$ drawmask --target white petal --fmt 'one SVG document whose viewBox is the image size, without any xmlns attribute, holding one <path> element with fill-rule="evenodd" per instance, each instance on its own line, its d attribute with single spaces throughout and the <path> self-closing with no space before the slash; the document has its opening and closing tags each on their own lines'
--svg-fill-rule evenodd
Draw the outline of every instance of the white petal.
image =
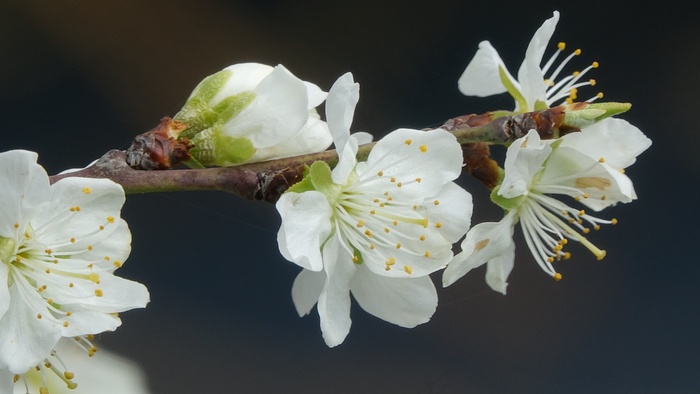
<svg viewBox="0 0 700 394">
<path fill-rule="evenodd" d="M 115 331 L 121 324 L 121 319 L 114 315 L 91 310 L 84 310 L 73 310 L 71 316 L 68 320 L 70 324 L 66 327 L 62 328 L 61 332 L 63 337 L 73 337 L 92 334 L 96 334 L 108 331 Z"/>
<path fill-rule="evenodd" d="M 542 168 L 543 163 L 547 158 L 552 150 L 551 146 L 547 142 L 541 141 L 538 133 L 534 130 L 530 130 L 526 136 L 518 139 L 511 144 L 507 151 L 505 163 L 504 167 L 505 173 L 503 181 L 498 191 L 498 195 L 508 198 L 513 198 L 521 196 L 527 193 L 534 177 Z"/>
<path fill-rule="evenodd" d="M 323 261 L 321 257 L 321 247 L 330 234 L 332 210 L 323 194 L 314 190 L 302 193 L 287 192 L 276 202 L 276 207 L 282 218 L 281 228 L 278 234 L 278 245 L 283 256 L 288 260 L 306 269 L 317 271 L 323 270 Z"/>
<path fill-rule="evenodd" d="M 359 84 L 355 83 L 351 73 L 346 73 L 337 79 L 329 91 L 325 107 L 328 126 L 333 137 L 335 147 L 339 154 L 342 153 L 346 142 L 350 134 L 350 128 L 354 115 L 355 108 L 359 100 Z"/>
<path fill-rule="evenodd" d="M 316 85 L 310 82 L 304 81 L 305 86 L 307 87 L 308 103 L 308 109 L 311 110 L 315 108 L 325 101 L 327 97 L 327 93 L 322 90 Z"/>
<path fill-rule="evenodd" d="M 72 254 L 78 250 L 84 250 L 89 246 L 107 238 L 116 228 L 122 205 L 125 201 L 124 191 L 120 185 L 108 179 L 98 179 L 70 177 L 60 180 L 51 186 L 51 204 L 46 206 L 39 216 L 32 221 L 32 225 L 36 233 L 35 237 L 55 252 L 66 252 Z M 99 230 L 102 225 L 105 230 Z"/>
<path fill-rule="evenodd" d="M 397 129 L 378 141 L 370 153 L 365 165 L 358 166 L 357 171 L 360 178 L 375 177 L 378 172 L 382 172 L 384 176 L 376 181 L 385 183 L 387 188 L 392 187 L 391 194 L 412 195 L 416 197 L 427 197 L 435 195 L 446 184 L 457 178 L 461 173 L 463 159 L 461 147 L 452 134 L 442 129 L 427 131 L 407 129 Z M 391 176 L 397 180 L 393 185 L 389 184 Z M 395 187 L 399 182 L 403 182 L 402 188 Z M 414 180 L 420 177 L 420 182 Z"/>
<path fill-rule="evenodd" d="M 32 367 L 38 364 L 49 355 L 51 350 L 60 338 L 60 328 L 48 318 L 38 319 L 35 311 L 26 306 L 22 295 L 17 291 L 17 286 L 13 284 L 10 288 L 11 303 L 8 310 L 0 319 L 0 365 L 0 369 L 9 369 L 12 373 L 22 374 Z"/>
<path fill-rule="evenodd" d="M 32 219 L 43 204 L 49 200 L 49 181 L 48 176 L 44 169 L 36 163 L 38 155 L 36 153 L 22 150 L 15 150 L 1 153 L 0 154 L 0 200 L 0 237 L 15 239 L 18 232 L 24 233 L 28 221 Z"/>
<path fill-rule="evenodd" d="M 224 69 L 232 72 L 230 77 L 214 98 L 210 101 L 209 106 L 213 107 L 227 97 L 236 95 L 246 91 L 253 91 L 258 84 L 273 71 L 273 67 L 268 65 L 257 63 L 241 63 L 229 66 Z"/>
<path fill-rule="evenodd" d="M 503 93 L 507 91 L 501 80 L 499 68 L 504 70 L 509 80 L 517 87 L 518 83 L 509 73 L 498 53 L 492 46 L 489 41 L 482 41 L 474 57 L 458 80 L 458 88 L 463 95 L 483 97 Z"/>
<path fill-rule="evenodd" d="M 356 155 L 358 148 L 358 143 L 354 136 L 350 136 L 350 138 L 344 143 L 342 152 L 338 151 L 339 157 L 339 161 L 332 171 L 331 177 L 334 183 L 340 185 L 345 185 L 348 181 L 349 176 L 355 169 L 356 163 L 357 165 Z"/>
<path fill-rule="evenodd" d="M 365 132 L 356 132 L 352 134 L 356 139 L 359 145 L 367 144 L 372 142 L 374 138 L 372 134 Z"/>
<path fill-rule="evenodd" d="M 222 128 L 224 134 L 232 136 L 244 136 L 250 139 L 256 148 L 264 148 L 273 146 L 296 135 L 306 123 L 308 118 L 308 105 L 306 85 L 282 66 L 278 66 L 254 88 L 255 99 L 239 113 L 228 121 Z"/>
<path fill-rule="evenodd" d="M 9 289 L 6 284 L 9 283 L 8 278 L 9 272 L 9 268 L 7 263 L 1 260 L 0 261 L 0 285 L 0 304 L 0 320 L 7 311 L 11 303 Z"/>
<path fill-rule="evenodd" d="M 437 293 L 432 280 L 427 276 L 419 278 L 409 278 L 403 279 L 382 277 L 374 274 L 366 268 L 359 268 L 351 285 L 352 294 L 363 309 L 369 313 L 379 318 L 402 327 L 411 328 L 429 321 L 435 310 L 438 302 Z"/>
<path fill-rule="evenodd" d="M 518 72 L 518 80 L 521 84 L 523 96 L 528 104 L 529 108 L 525 109 L 518 109 L 522 111 L 534 110 L 534 105 L 537 100 L 542 101 L 546 101 L 546 87 L 541 67 L 542 60 L 546 48 L 553 34 L 559 19 L 559 13 L 554 11 L 553 16 L 545 21 L 542 26 L 538 29 L 530 42 L 526 51 L 525 58 Z"/>
<path fill-rule="evenodd" d="M 502 254 L 500 254 L 490 259 L 487 264 L 486 277 L 486 283 L 490 286 L 492 290 L 499 292 L 506 296 L 506 289 L 508 285 L 507 280 L 514 266 L 515 254 L 515 244 L 511 242 Z"/>
<path fill-rule="evenodd" d="M 317 272 L 308 270 L 302 270 L 297 276 L 294 281 L 291 292 L 294 305 L 300 317 L 302 317 L 309 314 L 314 305 L 317 303 L 326 281 L 326 275 L 324 271 Z"/>
<path fill-rule="evenodd" d="M 321 328 L 325 342 L 330 347 L 336 346 L 343 342 L 349 332 L 351 324 L 350 311 L 351 304 L 350 295 L 350 284 L 357 270 L 349 255 L 342 253 L 337 234 L 329 239 L 324 246 L 323 255 L 327 277 L 322 291 L 319 297 L 317 309 L 319 313 Z"/>
<path fill-rule="evenodd" d="M 440 233 L 451 243 L 455 243 L 465 235 L 470 226 L 471 218 L 473 207 L 472 198 L 471 194 L 453 182 L 450 182 L 444 186 L 442 190 L 432 199 L 428 199 L 424 204 L 424 211 L 419 211 L 425 213 L 431 223 L 441 223 Z"/>
<path fill-rule="evenodd" d="M 15 386 L 13 378 L 15 374 L 4 368 L 0 368 L 0 393 L 12 393 L 17 391 L 13 391 L 13 387 Z"/>
<path fill-rule="evenodd" d="M 443 274 L 442 282 L 445 288 L 450 285 L 473 269 L 479 267 L 488 262 L 502 255 L 501 263 L 505 264 L 504 258 L 508 256 L 509 251 L 513 244 L 512 238 L 515 214 L 512 211 L 497 223 L 489 222 L 481 223 L 475 226 L 468 232 L 466 237 L 461 246 L 462 250 L 448 265 Z"/>
<path fill-rule="evenodd" d="M 288 157 L 324 151 L 331 145 L 332 139 L 326 123 L 318 118 L 318 115 L 314 112 L 309 115 L 307 122 L 295 136 L 290 139 L 281 142 L 276 145 L 265 148 L 257 149 L 253 156 L 246 162 L 259 162 L 279 158 Z"/>
<path fill-rule="evenodd" d="M 604 158 L 606 164 L 619 169 L 625 168 L 631 165 L 636 161 L 636 157 L 651 146 L 651 140 L 644 135 L 639 129 L 623 119 L 607 118 L 584 129 L 577 133 L 571 133 L 563 137 L 560 147 L 570 147 L 581 151 L 596 160 Z"/>
</svg>

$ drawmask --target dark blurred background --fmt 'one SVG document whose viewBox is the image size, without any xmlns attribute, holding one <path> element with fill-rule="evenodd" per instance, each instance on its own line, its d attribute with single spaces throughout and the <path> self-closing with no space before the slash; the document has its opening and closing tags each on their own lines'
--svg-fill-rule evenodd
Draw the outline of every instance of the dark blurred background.
<svg viewBox="0 0 700 394">
<path fill-rule="evenodd" d="M 200 79 L 230 64 L 251 61 L 286 65 L 293 73 L 327 90 L 337 77 L 350 70 L 362 87 L 353 129 L 371 131 L 378 137 L 400 126 L 421 128 L 458 115 L 512 107 L 509 97 L 467 98 L 458 93 L 456 82 L 481 40 L 489 39 L 515 74 L 532 34 L 555 9 L 563 13 L 554 39 L 584 51 L 575 64 L 581 68 L 594 59 L 602 65 L 591 75 L 599 84 L 579 94 L 588 98 L 601 89 L 607 101 L 630 101 L 635 106 L 623 117 L 642 129 L 655 143 L 626 173 L 634 179 L 639 201 L 605 211 L 603 215 L 621 220 L 590 237 L 609 254 L 601 263 L 581 247 L 572 246 L 573 259 L 558 265 L 565 279 L 557 283 L 538 269 L 517 232 L 518 258 L 506 297 L 487 289 L 481 268 L 448 289 L 440 289 L 440 305 L 431 322 L 409 331 L 386 323 L 353 306 L 353 327 L 344 344 L 329 350 L 322 340 L 315 309 L 309 317 L 297 318 L 289 292 L 298 268 L 278 255 L 275 236 L 280 221 L 273 206 L 221 193 L 176 193 L 130 196 L 122 213 L 133 232 L 133 252 L 120 274 L 148 285 L 153 299 L 146 309 L 121 314 L 125 324 L 116 332 L 100 335 L 99 344 L 137 361 L 147 372 L 153 393 L 231 392 L 574 393 L 607 392 L 700 392 L 697 239 L 698 135 L 700 27 L 682 2 L 526 2 L 434 0 L 410 6 L 404 1 L 239 1 L 201 0 L 196 2 L 134 1 L 0 2 L 0 151 L 21 148 L 37 151 L 49 174 L 85 165 L 111 148 L 126 148 L 134 135 L 151 129 L 164 115 L 174 115 Z M 475 222 L 500 220 L 499 210 L 488 202 L 488 191 L 466 176 L 460 181 L 476 198 Z"/>
</svg>

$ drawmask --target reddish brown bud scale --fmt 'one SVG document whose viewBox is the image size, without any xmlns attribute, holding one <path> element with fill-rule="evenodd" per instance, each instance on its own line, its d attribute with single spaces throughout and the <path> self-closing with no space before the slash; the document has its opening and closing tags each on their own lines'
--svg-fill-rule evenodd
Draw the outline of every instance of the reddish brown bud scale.
<svg viewBox="0 0 700 394">
<path fill-rule="evenodd" d="M 187 138 L 177 139 L 178 135 L 187 128 L 187 125 L 173 120 L 169 117 L 165 117 L 161 119 L 160 123 L 151 130 L 135 137 L 131 145 L 127 150 L 126 155 L 126 161 L 133 169 L 148 170 L 165 170 L 170 169 L 182 162 L 191 158 L 189 152 L 193 145 Z"/>
</svg>

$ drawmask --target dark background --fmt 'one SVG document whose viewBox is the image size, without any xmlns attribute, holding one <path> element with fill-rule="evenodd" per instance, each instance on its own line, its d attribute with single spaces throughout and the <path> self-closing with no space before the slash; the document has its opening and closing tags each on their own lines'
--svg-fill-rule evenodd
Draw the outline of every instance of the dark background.
<svg viewBox="0 0 700 394">
<path fill-rule="evenodd" d="M 489 39 L 515 74 L 532 34 L 556 8 L 563 14 L 554 39 L 584 50 L 577 64 L 581 69 L 593 59 L 602 65 L 591 76 L 599 81 L 595 88 L 581 91 L 581 98 L 603 90 L 608 101 L 630 101 L 635 106 L 623 117 L 642 129 L 655 143 L 627 172 L 633 180 L 640 200 L 604 212 L 602 216 L 619 218 L 618 226 L 607 226 L 590 238 L 609 253 L 601 263 L 581 247 L 572 246 L 573 259 L 557 266 L 565 277 L 558 283 L 540 271 L 517 233 L 519 255 L 506 297 L 487 289 L 481 269 L 440 293 L 440 304 L 431 322 L 411 330 L 392 326 L 353 306 L 353 327 L 344 344 L 329 350 L 321 338 L 316 311 L 304 319 L 297 318 L 290 296 L 291 284 L 299 269 L 278 255 L 275 237 L 279 222 L 274 206 L 217 193 L 177 193 L 130 196 L 122 213 L 133 232 L 133 253 L 119 275 L 146 283 L 153 299 L 146 309 L 121 314 L 125 324 L 117 332 L 100 335 L 99 344 L 138 361 L 147 372 L 154 393 L 229 392 L 330 392 L 485 393 L 696 392 L 700 391 L 698 319 L 698 157 L 698 113 L 700 29 L 693 14 L 676 2 L 636 3 L 602 2 L 524 2 L 435 0 L 410 7 L 407 2 L 254 1 L 132 1 L 0 2 L 0 152 L 17 147 L 36 151 L 50 175 L 70 167 L 82 167 L 111 148 L 126 148 L 133 136 L 152 128 L 162 116 L 175 114 L 199 79 L 230 64 L 248 61 L 285 65 L 300 78 L 312 81 L 327 90 L 338 75 L 351 70 L 362 88 L 353 129 L 373 132 L 378 137 L 395 128 L 432 126 L 456 115 L 512 107 L 509 97 L 467 98 L 458 93 L 455 82 L 483 39 Z M 475 195 L 475 222 L 500 220 L 499 210 L 488 202 L 488 192 L 466 176 L 460 182 Z"/>
</svg>

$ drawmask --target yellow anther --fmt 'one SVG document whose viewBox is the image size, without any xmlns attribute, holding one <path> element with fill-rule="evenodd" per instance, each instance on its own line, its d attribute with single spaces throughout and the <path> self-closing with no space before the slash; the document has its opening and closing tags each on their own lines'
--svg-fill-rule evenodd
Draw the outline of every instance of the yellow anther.
<svg viewBox="0 0 700 394">
<path fill-rule="evenodd" d="M 53 299 L 49 298 L 47 300 L 46 298 L 46 302 L 49 304 L 52 304 L 53 303 Z"/>
<path fill-rule="evenodd" d="M 575 222 L 575 219 L 571 218 L 569 218 L 568 221 L 571 225 L 572 224 Z"/>
<path fill-rule="evenodd" d="M 74 287 L 74 283 L 70 282 L 72 283 L 69 283 L 69 288 L 73 288 Z"/>
<path fill-rule="evenodd" d="M 414 210 L 418 209 L 417 208 L 417 205 L 413 205 L 412 208 Z"/>
<path fill-rule="evenodd" d="M 584 210 L 580 210 L 578 213 L 578 216 L 582 216 L 585 215 L 585 211 Z"/>
<path fill-rule="evenodd" d="M 395 177 L 391 177 L 390 180 L 391 183 L 396 182 L 396 178 Z M 385 194 L 386 196 L 386 193 Z"/>
<path fill-rule="evenodd" d="M 554 262 L 554 258 L 551 256 L 550 256 L 547 258 L 547 262 L 552 263 Z"/>
<path fill-rule="evenodd" d="M 589 82 L 590 86 L 595 86 L 597 82 L 596 81 L 595 79 L 590 79 Z"/>
<path fill-rule="evenodd" d="M 575 55 L 578 56 L 582 53 L 581 49 L 576 49 L 574 52 Z"/>
<path fill-rule="evenodd" d="M 48 274 L 50 274 L 50 270 L 48 267 L 46 270 L 45 268 L 45 273 Z"/>
<path fill-rule="evenodd" d="M 589 194 L 587 193 L 585 193 L 581 196 L 585 199 L 589 198 Z"/>
<path fill-rule="evenodd" d="M 592 68 L 597 68 L 599 67 L 599 63 L 597 62 L 593 62 L 591 65 Z"/>
<path fill-rule="evenodd" d="M 69 317 L 73 314 L 72 313 L 71 311 L 67 311 L 66 314 L 67 317 Z"/>
<path fill-rule="evenodd" d="M 412 141 L 411 139 L 407 139 L 405 142 L 406 145 L 411 145 Z"/>
<path fill-rule="evenodd" d="M 385 263 L 387 266 L 391 266 L 395 264 L 396 260 L 396 259 L 392 257 L 393 258 L 388 258 Z"/>
<path fill-rule="evenodd" d="M 401 244 L 399 243 L 396 244 L 396 249 L 400 249 L 401 248 Z"/>
<path fill-rule="evenodd" d="M 574 71 L 573 73 L 572 71 L 572 76 L 578 76 L 580 73 L 580 71 Z"/>
<path fill-rule="evenodd" d="M 94 283 L 99 283 L 100 281 L 99 275 L 96 273 L 93 272 L 88 275 L 89 280 L 93 282 Z"/>
<path fill-rule="evenodd" d="M 385 270 L 388 271 L 390 271 L 391 267 L 389 266 L 385 266 Z"/>
<path fill-rule="evenodd" d="M 365 223 L 363 220 L 359 220 L 357 224 L 356 225 L 359 229 L 359 227 L 363 227 Z"/>
<path fill-rule="evenodd" d="M 566 46 L 566 43 L 564 42 L 559 42 L 557 45 L 558 49 L 561 51 L 565 50 Z"/>
<path fill-rule="evenodd" d="M 374 245 L 376 244 L 372 243 L 370 245 L 370 249 L 373 250 L 374 250 L 376 246 Z"/>
<path fill-rule="evenodd" d="M 584 228 L 582 231 L 583 234 L 587 234 L 590 233 L 590 229 L 588 228 Z"/>
<path fill-rule="evenodd" d="M 574 200 L 578 202 L 578 200 L 579 202 L 581 198 L 579 196 L 575 196 L 574 199 Z"/>
<path fill-rule="evenodd" d="M 563 248 L 564 247 L 560 244 L 557 244 L 553 249 L 554 252 L 558 252 L 562 250 Z"/>
<path fill-rule="evenodd" d="M 571 253 L 569 252 L 565 252 L 563 257 L 565 261 L 566 260 L 567 260 L 571 258 Z"/>
<path fill-rule="evenodd" d="M 104 295 L 102 290 L 100 289 L 96 289 L 94 292 L 94 294 L 98 297 L 102 297 Z"/>
<path fill-rule="evenodd" d="M 112 216 L 108 216 L 106 219 L 109 224 L 114 223 L 115 218 Z"/>
<path fill-rule="evenodd" d="M 442 227 L 442 223 L 440 222 L 436 222 L 435 226 L 436 228 L 440 228 Z"/>
<path fill-rule="evenodd" d="M 424 255 L 424 257 L 430 257 L 430 252 L 428 251 L 426 251 Z"/>
<path fill-rule="evenodd" d="M 356 263 L 359 261 L 359 257 L 355 255 L 352 257 L 352 261 Z"/>
<path fill-rule="evenodd" d="M 568 239 L 564 238 L 563 240 L 562 238 L 559 242 L 563 245 L 569 244 L 568 243 Z"/>
<path fill-rule="evenodd" d="M 611 218 L 611 223 L 612 225 L 616 225 L 618 222 L 619 221 L 615 218 L 613 218 L 612 220 Z"/>
<path fill-rule="evenodd" d="M 604 96 L 605 95 L 601 92 L 600 92 L 596 94 L 596 96 L 598 99 L 602 99 Z"/>
<path fill-rule="evenodd" d="M 20 224 L 19 226 L 19 223 L 15 223 L 13 226 L 15 227 L 13 228 L 19 228 Z"/>
<path fill-rule="evenodd" d="M 439 199 L 438 201 L 437 199 L 433 201 L 434 205 L 436 205 L 436 206 L 440 204 Z"/>
<path fill-rule="evenodd" d="M 601 195 L 600 200 L 602 201 L 606 200 L 606 196 L 605 195 Z"/>
<path fill-rule="evenodd" d="M 370 230 L 366 230 L 364 233 L 366 236 L 372 238 L 373 236 L 372 232 Z"/>
<path fill-rule="evenodd" d="M 105 261 L 109 261 L 110 259 L 110 257 L 109 256 L 105 256 L 104 259 Z"/>
<path fill-rule="evenodd" d="M 113 264 L 116 268 L 120 268 L 122 265 L 123 264 L 119 261 L 114 261 Z"/>
<path fill-rule="evenodd" d="M 42 394 L 49 394 L 49 393 L 48 389 L 44 386 L 41 386 L 39 389 L 39 393 Z"/>
<path fill-rule="evenodd" d="M 624 174 L 625 172 L 625 170 L 626 169 L 622 168 L 618 170 L 621 174 Z"/>
<path fill-rule="evenodd" d="M 397 185 L 397 187 L 402 187 L 402 182 L 398 182 Z"/>
<path fill-rule="evenodd" d="M 386 228 L 385 226 L 384 231 L 385 233 L 389 233 L 390 232 L 389 228 Z"/>
<path fill-rule="evenodd" d="M 382 175 L 383 177 L 383 171 L 378 171 L 377 176 L 381 177 Z"/>
<path fill-rule="evenodd" d="M 375 210 L 370 210 L 370 212 L 369 213 L 373 215 L 377 213 L 376 212 Z"/>
<path fill-rule="evenodd" d="M 560 281 L 562 279 L 562 275 L 559 273 L 555 273 L 553 276 L 554 280 L 556 281 Z"/>
<path fill-rule="evenodd" d="M 423 241 L 427 238 L 423 235 L 422 235 L 419 237 L 420 241 Z"/>
<path fill-rule="evenodd" d="M 48 248 L 44 250 L 45 253 L 50 255 L 51 253 L 52 255 L 52 249 Z"/>
<path fill-rule="evenodd" d="M 65 371 L 64 373 L 64 377 L 69 380 L 73 379 L 75 376 L 73 372 Z"/>
<path fill-rule="evenodd" d="M 69 241 L 71 242 L 69 243 L 75 243 L 76 239 L 72 237 L 71 237 Z"/>
<path fill-rule="evenodd" d="M 88 356 L 90 357 L 94 356 L 95 352 L 96 354 L 97 349 L 98 348 L 92 347 L 88 349 Z"/>
<path fill-rule="evenodd" d="M 408 275 L 412 274 L 412 268 L 410 266 L 406 265 L 405 267 L 404 265 L 404 270 Z"/>
<path fill-rule="evenodd" d="M 62 325 L 64 326 L 62 327 L 67 327 L 69 326 L 69 322 L 68 321 L 64 321 Z"/>
<path fill-rule="evenodd" d="M 93 250 L 93 246 L 89 245 L 88 244 L 87 249 L 88 251 L 92 251 Z"/>
<path fill-rule="evenodd" d="M 83 193 L 87 194 L 91 194 L 92 192 L 91 188 L 88 187 L 84 187 L 82 190 Z"/>
<path fill-rule="evenodd" d="M 37 314 L 36 317 L 38 319 L 42 319 L 42 315 L 41 314 Z"/>
<path fill-rule="evenodd" d="M 596 231 L 600 230 L 600 225 L 596 225 L 592 228 Z"/>
<path fill-rule="evenodd" d="M 425 145 L 421 145 L 419 148 L 422 153 L 426 153 L 427 151 L 427 146 Z"/>
<path fill-rule="evenodd" d="M 599 261 L 603 259 L 606 255 L 606 251 L 605 250 L 601 250 L 601 253 L 596 256 Z"/>
<path fill-rule="evenodd" d="M 94 265 L 92 264 L 94 263 L 89 263 L 88 265 L 87 263 L 87 268 L 92 269 Z"/>
<path fill-rule="evenodd" d="M 100 224 L 99 229 L 100 231 L 104 230 L 105 227 L 101 225 Z"/>
<path fill-rule="evenodd" d="M 51 261 L 55 264 L 58 264 L 59 260 L 58 262 L 58 259 L 55 259 Z"/>
<path fill-rule="evenodd" d="M 414 180 L 418 183 L 420 183 L 421 182 L 421 178 L 417 178 Z"/>
</svg>

